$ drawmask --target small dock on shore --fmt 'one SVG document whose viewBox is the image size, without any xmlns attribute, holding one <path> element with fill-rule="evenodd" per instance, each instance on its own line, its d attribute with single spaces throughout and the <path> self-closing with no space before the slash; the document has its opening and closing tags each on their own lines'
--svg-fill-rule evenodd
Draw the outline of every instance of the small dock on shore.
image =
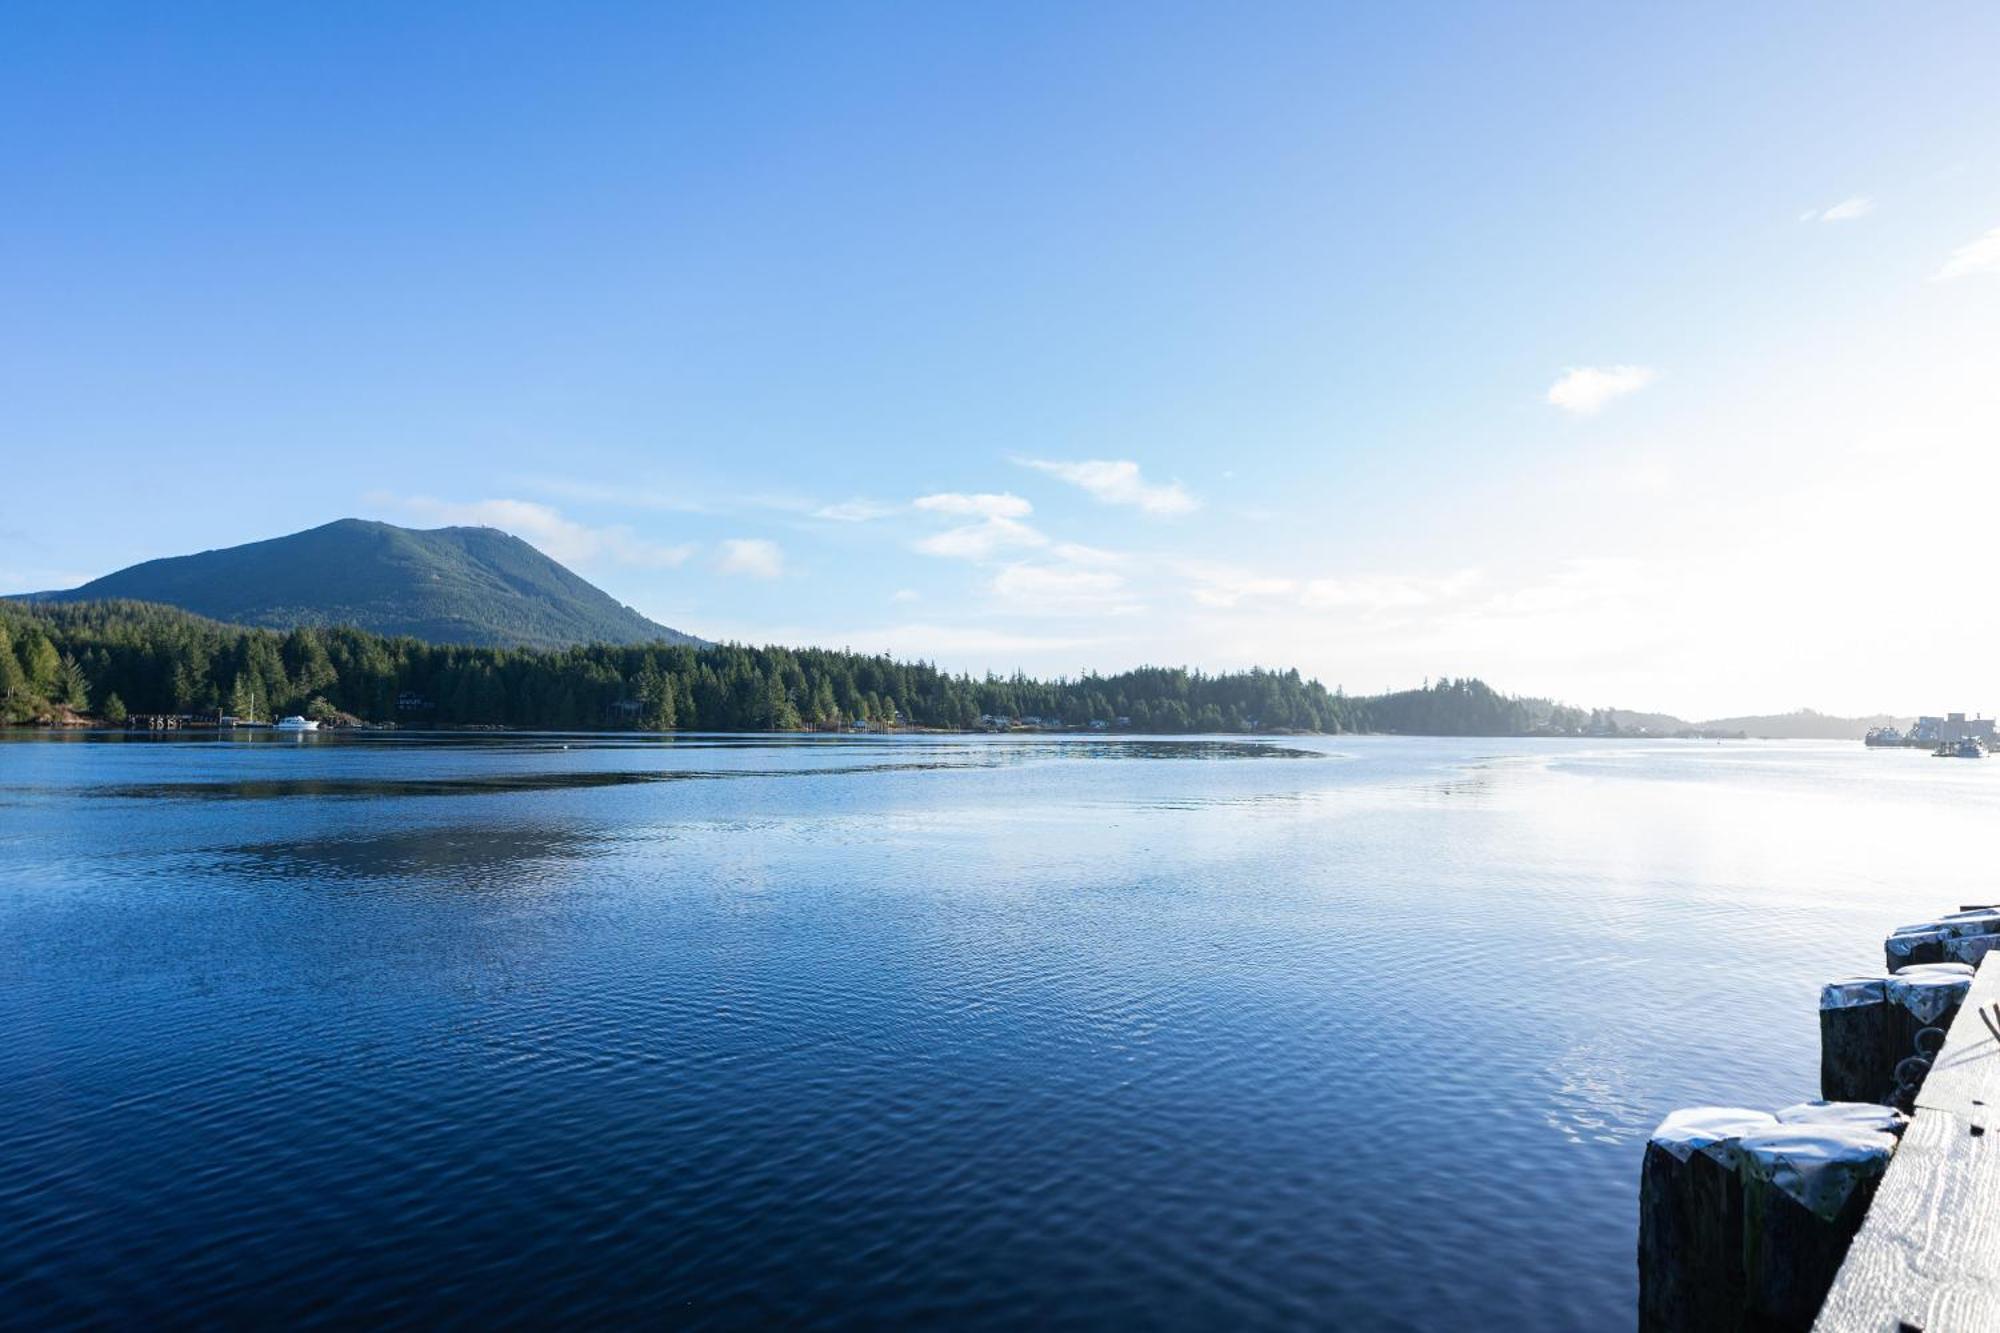
<svg viewBox="0 0 2000 1333">
<path fill-rule="evenodd" d="M 1815 1333 L 1947 1333 L 2000 1329 L 2000 1042 L 1986 1020 L 2000 1001 L 2000 968 L 1989 955 L 1983 961 L 1916 1098 L 1914 1113 L 1814 1325 Z"/>
</svg>

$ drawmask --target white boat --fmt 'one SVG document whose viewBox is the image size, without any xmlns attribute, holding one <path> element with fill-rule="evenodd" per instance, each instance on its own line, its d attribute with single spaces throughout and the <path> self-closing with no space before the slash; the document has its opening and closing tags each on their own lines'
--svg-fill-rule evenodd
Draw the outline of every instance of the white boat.
<svg viewBox="0 0 2000 1333">
<path fill-rule="evenodd" d="M 281 731 L 302 732 L 317 731 L 321 723 L 296 715 L 281 718 L 275 725 L 275 730 Z"/>
</svg>

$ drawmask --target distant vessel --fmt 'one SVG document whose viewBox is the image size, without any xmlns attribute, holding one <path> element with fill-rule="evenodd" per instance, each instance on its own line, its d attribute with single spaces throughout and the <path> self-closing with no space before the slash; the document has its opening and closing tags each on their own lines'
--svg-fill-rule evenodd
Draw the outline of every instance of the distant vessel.
<svg viewBox="0 0 2000 1333">
<path fill-rule="evenodd" d="M 284 717 L 275 724 L 275 729 L 281 731 L 304 732 L 315 731 L 319 729 L 321 723 L 296 715 Z"/>
<path fill-rule="evenodd" d="M 1933 757 L 1983 758 L 1985 752 L 1978 741 L 1971 738 L 1966 738 L 1951 742 L 1941 743 L 1933 752 Z"/>
<path fill-rule="evenodd" d="M 1899 730 L 1891 725 L 1871 729 L 1865 734 L 1864 744 L 1871 747 L 1895 747 L 1905 745 L 1905 738 Z"/>
</svg>

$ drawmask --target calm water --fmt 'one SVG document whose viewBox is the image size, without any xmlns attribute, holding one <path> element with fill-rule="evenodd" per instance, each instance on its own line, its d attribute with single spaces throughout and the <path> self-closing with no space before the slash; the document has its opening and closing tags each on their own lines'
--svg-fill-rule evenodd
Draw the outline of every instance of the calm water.
<svg viewBox="0 0 2000 1333">
<path fill-rule="evenodd" d="M 1218 742 L 326 737 L 178 743 L 111 737 L 0 744 L 0 1323 L 593 1323 L 1278 1328 L 1314 1325 L 1606 1329 L 1631 1321 L 1636 1168 L 1644 1136 L 1664 1110 L 1705 1099 L 1776 1107 L 1815 1092 L 1818 982 L 1874 961 L 1893 924 L 1992 896 L 1981 850 L 2000 810 L 2000 767 L 1843 745 L 1367 740 Z"/>
</svg>

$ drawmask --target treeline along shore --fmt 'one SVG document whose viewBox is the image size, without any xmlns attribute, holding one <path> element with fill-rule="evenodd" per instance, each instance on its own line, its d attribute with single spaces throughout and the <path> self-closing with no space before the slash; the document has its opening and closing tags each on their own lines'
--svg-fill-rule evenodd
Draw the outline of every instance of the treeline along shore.
<svg viewBox="0 0 2000 1333">
<path fill-rule="evenodd" d="M 729 731 L 797 730 L 871 724 L 971 730 L 998 718 L 1145 732 L 1384 732 L 1467 735 L 1575 734 L 1591 730 L 1595 715 L 1540 700 L 1505 697 L 1478 680 L 1442 680 L 1419 689 L 1369 697 L 1348 696 L 1292 671 L 1255 670 L 1224 674 L 1155 667 L 1057 680 L 952 674 L 930 665 L 837 650 L 663 643 L 514 649 L 437 644 L 343 627 L 302 627 L 281 631 L 227 625 L 162 605 L 123 601 L 46 604 L 0 600 L 0 720 L 16 725 L 89 719 L 119 725 L 130 716 L 213 714 L 260 720 L 290 713 L 406 726 Z"/>
</svg>

